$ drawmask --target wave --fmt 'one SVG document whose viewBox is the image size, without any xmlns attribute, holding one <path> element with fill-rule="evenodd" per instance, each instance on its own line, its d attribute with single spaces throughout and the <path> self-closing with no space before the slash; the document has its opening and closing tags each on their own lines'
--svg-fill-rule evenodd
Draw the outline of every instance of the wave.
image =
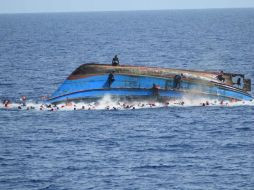
<svg viewBox="0 0 254 190">
<path fill-rule="evenodd" d="M 0 104 L 0 110 L 24 110 L 53 111 L 60 111 L 83 110 L 127 110 L 144 109 L 148 109 L 170 107 L 186 107 L 209 106 L 219 106 L 223 107 L 246 106 L 254 106 L 254 101 L 237 101 L 235 102 L 218 100 L 214 99 L 195 99 L 185 98 L 174 100 L 166 101 L 164 102 L 152 100 L 140 101 L 125 101 L 113 99 L 110 95 L 106 95 L 101 99 L 97 101 L 91 102 L 69 102 L 56 105 L 47 104 L 43 101 L 39 102 L 31 100 L 28 100 L 24 102 L 10 102 L 6 105 L 4 102 Z"/>
</svg>

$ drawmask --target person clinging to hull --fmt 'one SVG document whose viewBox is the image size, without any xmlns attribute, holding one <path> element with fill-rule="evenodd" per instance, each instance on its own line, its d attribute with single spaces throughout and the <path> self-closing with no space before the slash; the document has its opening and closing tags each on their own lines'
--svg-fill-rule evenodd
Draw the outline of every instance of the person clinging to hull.
<svg viewBox="0 0 254 190">
<path fill-rule="evenodd" d="M 222 70 L 217 76 L 218 77 L 216 77 L 219 81 L 224 83 L 225 82 L 225 78 L 223 77 L 224 73 Z"/>
<path fill-rule="evenodd" d="M 181 83 L 182 78 L 184 78 L 184 75 L 182 73 L 179 75 L 175 75 L 173 84 L 173 88 L 180 89 Z"/>
<path fill-rule="evenodd" d="M 119 64 L 119 60 L 117 56 L 116 54 L 112 60 L 112 66 L 118 66 Z"/>
<path fill-rule="evenodd" d="M 110 88 L 112 83 L 116 80 L 115 79 L 113 73 L 115 72 L 110 72 L 110 73 L 107 80 L 108 84 L 109 89 Z"/>
<path fill-rule="evenodd" d="M 152 95 L 154 98 L 158 100 L 160 96 L 160 95 L 159 91 L 160 87 L 159 85 L 153 84 L 152 89 Z"/>
</svg>

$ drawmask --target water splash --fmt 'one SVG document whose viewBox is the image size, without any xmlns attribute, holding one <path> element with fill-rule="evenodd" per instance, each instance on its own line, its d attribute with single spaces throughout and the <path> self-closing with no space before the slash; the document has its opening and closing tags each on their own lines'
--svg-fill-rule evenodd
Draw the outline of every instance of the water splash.
<svg viewBox="0 0 254 190">
<path fill-rule="evenodd" d="M 83 110 L 128 110 L 153 108 L 172 107 L 180 107 L 211 106 L 231 107 L 236 106 L 254 106 L 254 101 L 240 101 L 234 102 L 228 101 L 224 101 L 213 99 L 195 98 L 195 99 L 186 97 L 181 99 L 166 101 L 162 102 L 153 100 L 139 101 L 124 101 L 119 99 L 113 98 L 108 94 L 101 99 L 97 101 L 91 102 L 69 102 L 56 105 L 46 104 L 43 102 L 36 102 L 32 100 L 29 100 L 25 102 L 11 102 L 8 104 L 3 104 L 5 103 L 0 104 L 0 110 L 23 110 L 30 111 L 28 110 L 47 111 L 60 111 Z"/>
</svg>

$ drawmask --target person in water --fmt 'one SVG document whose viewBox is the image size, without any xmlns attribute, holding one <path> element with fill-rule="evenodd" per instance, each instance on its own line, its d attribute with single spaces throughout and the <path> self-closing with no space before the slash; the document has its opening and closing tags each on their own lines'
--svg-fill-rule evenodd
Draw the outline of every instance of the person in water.
<svg viewBox="0 0 254 190">
<path fill-rule="evenodd" d="M 22 96 L 21 98 L 22 106 L 26 106 L 26 102 L 27 98 L 26 96 Z"/>
<path fill-rule="evenodd" d="M 9 100 L 5 100 L 4 99 L 3 104 L 5 108 L 9 107 L 9 106 L 11 103 L 11 101 Z"/>
<path fill-rule="evenodd" d="M 116 54 L 112 60 L 112 66 L 118 66 L 119 64 L 119 60 L 117 56 Z"/>
</svg>

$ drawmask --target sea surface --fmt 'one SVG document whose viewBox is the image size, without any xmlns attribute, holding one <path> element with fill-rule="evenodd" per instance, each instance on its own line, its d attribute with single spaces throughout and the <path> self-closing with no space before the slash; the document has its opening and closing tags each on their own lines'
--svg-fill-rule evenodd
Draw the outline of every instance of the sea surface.
<svg viewBox="0 0 254 190">
<path fill-rule="evenodd" d="M 0 109 L 0 190 L 31 190 L 138 189 L 216 190 L 254 190 L 254 106 L 242 104 L 234 106 L 172 106 L 130 110 L 108 110 L 44 111 L 34 110 Z M 113 56 L 117 54 L 122 64 L 219 71 L 241 73 L 254 81 L 254 9 L 214 9 L 209 10 L 178 10 L 156 11 L 109 12 L 73 13 L 15 14 L 0 14 L 0 101 L 8 99 L 16 103 L 22 96 L 26 96 L 35 106 L 42 96 L 47 96 L 54 92 L 70 73 L 81 64 L 89 62 L 110 63 Z"/>
</svg>

